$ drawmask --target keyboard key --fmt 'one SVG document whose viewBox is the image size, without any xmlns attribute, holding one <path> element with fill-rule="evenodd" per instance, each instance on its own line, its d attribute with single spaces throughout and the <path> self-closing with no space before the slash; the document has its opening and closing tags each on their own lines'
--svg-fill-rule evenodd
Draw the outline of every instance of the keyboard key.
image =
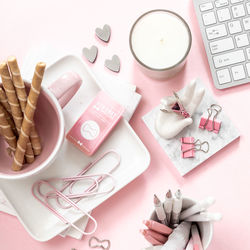
<svg viewBox="0 0 250 250">
<path fill-rule="evenodd" d="M 202 12 L 205 11 L 213 9 L 213 5 L 212 2 L 209 2 L 207 3 L 202 4 L 198 7 L 200 7 L 200 9 Z"/>
<path fill-rule="evenodd" d="M 236 20 L 238 21 L 229 22 L 228 25 L 230 34 L 235 34 L 241 32 L 242 32 L 242 28 L 240 22 L 241 21 Z"/>
<path fill-rule="evenodd" d="M 228 53 L 216 56 L 213 57 L 213 59 L 215 67 L 216 68 L 224 67 L 230 65 L 242 62 L 246 61 L 245 60 L 245 56 L 243 50 L 237 50 L 239 51 L 235 51 Z"/>
<path fill-rule="evenodd" d="M 246 13 L 245 12 L 244 6 L 241 4 L 242 5 L 237 5 L 232 7 L 232 10 L 234 18 L 236 18 L 245 16 Z"/>
<path fill-rule="evenodd" d="M 247 63 L 246 66 L 248 74 L 249 78 L 250 76 L 250 63 Z"/>
<path fill-rule="evenodd" d="M 214 54 L 226 51 L 233 49 L 234 49 L 234 45 L 233 40 L 230 36 L 229 38 L 227 38 L 215 41 L 210 43 L 210 45 L 211 53 Z"/>
<path fill-rule="evenodd" d="M 249 15 L 250 13 L 250 2 L 246 3 L 247 11 Z"/>
<path fill-rule="evenodd" d="M 250 17 L 243 19 L 243 23 L 245 31 L 246 30 L 250 30 Z"/>
<path fill-rule="evenodd" d="M 248 60 L 250 60 L 250 48 L 247 48 L 246 51 Z"/>
<path fill-rule="evenodd" d="M 206 29 L 207 36 L 209 40 L 216 39 L 214 38 L 219 38 L 227 35 L 227 32 L 225 24 L 221 24 L 221 25 L 214 26 Z"/>
<path fill-rule="evenodd" d="M 240 80 L 245 78 L 246 77 L 243 65 L 237 65 L 239 66 L 232 67 L 231 71 L 232 70 L 233 79 L 236 80 Z"/>
<path fill-rule="evenodd" d="M 231 1 L 232 4 L 242 2 L 245 0 L 231 0 Z"/>
<path fill-rule="evenodd" d="M 223 8 L 225 9 L 219 9 L 217 12 L 218 18 L 220 22 L 226 21 L 231 19 L 231 15 L 229 9 L 227 8 Z"/>
<path fill-rule="evenodd" d="M 225 69 L 217 71 L 217 76 L 219 83 L 220 84 L 224 84 L 232 81 L 231 80 L 230 74 L 228 69 Z"/>
<path fill-rule="evenodd" d="M 217 8 L 227 6 L 229 4 L 228 0 L 216 0 L 215 3 L 215 5 Z"/>
<path fill-rule="evenodd" d="M 214 12 L 209 12 L 202 15 L 202 16 L 204 24 L 204 25 L 208 26 L 206 25 L 211 25 L 216 23 L 216 20 Z"/>
<path fill-rule="evenodd" d="M 249 42 L 247 34 L 243 34 L 241 35 L 235 36 L 235 40 L 236 40 L 237 47 L 241 47 L 248 46 L 249 44 Z"/>
</svg>

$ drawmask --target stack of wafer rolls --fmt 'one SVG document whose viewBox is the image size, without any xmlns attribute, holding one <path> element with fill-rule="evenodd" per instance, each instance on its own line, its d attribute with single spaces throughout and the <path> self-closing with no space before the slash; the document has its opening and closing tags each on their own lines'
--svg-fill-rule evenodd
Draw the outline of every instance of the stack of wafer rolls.
<svg viewBox="0 0 250 250">
<path fill-rule="evenodd" d="M 32 126 L 33 126 L 33 120 L 39 95 L 40 93 L 41 85 L 45 68 L 46 67 L 45 63 L 38 63 L 36 66 L 35 72 L 33 78 L 29 95 L 28 94 L 27 104 L 25 108 L 24 117 L 21 128 L 21 132 L 18 139 L 17 144 L 17 149 L 16 149 L 13 163 L 12 168 L 14 170 L 19 170 L 22 168 L 22 164 L 24 159 L 25 151 L 27 147 Z"/>
<path fill-rule="evenodd" d="M 0 74 L 2 81 L 3 89 L 0 85 L 0 133 L 9 145 L 9 151 L 14 154 L 14 158 L 12 166 L 12 169 L 16 171 L 20 170 L 25 162 L 30 163 L 34 161 L 35 156 L 40 154 L 42 149 L 39 136 L 36 130 L 34 120 L 33 121 L 38 98 L 40 93 L 41 84 L 45 68 L 45 63 L 39 63 L 37 64 L 32 82 L 30 92 L 28 98 L 24 82 L 23 82 L 17 62 L 16 57 L 8 57 L 8 64 L 4 62 L 0 64 Z"/>
<path fill-rule="evenodd" d="M 0 64 L 0 73 L 2 80 L 3 85 L 10 107 L 12 115 L 19 136 L 21 132 L 21 128 L 23 120 L 23 114 L 18 100 L 13 82 L 9 71 L 7 63 L 4 62 Z M 34 155 L 33 151 L 32 146 L 29 139 L 27 146 L 27 149 L 25 153 L 25 156 L 27 163 L 32 163 L 34 160 Z"/>
<path fill-rule="evenodd" d="M 23 82 L 17 62 L 16 57 L 12 56 L 8 58 L 8 64 L 11 72 L 14 85 L 17 95 L 23 114 L 25 113 L 25 109 L 27 104 L 27 95 L 24 82 Z M 33 151 L 35 156 L 40 155 L 41 151 L 41 147 L 40 138 L 36 130 L 34 122 L 33 122 L 30 133 L 30 139 L 32 146 Z"/>
</svg>

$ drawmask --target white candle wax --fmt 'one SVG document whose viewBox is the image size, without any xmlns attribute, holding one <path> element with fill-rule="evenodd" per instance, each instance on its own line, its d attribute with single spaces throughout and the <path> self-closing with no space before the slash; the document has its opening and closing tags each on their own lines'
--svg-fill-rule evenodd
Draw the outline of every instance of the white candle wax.
<svg viewBox="0 0 250 250">
<path fill-rule="evenodd" d="M 191 34 L 187 24 L 183 19 L 176 14 L 172 12 L 164 10 L 154 10 L 156 11 L 151 11 L 141 16 L 136 22 L 132 28 L 130 36 L 130 44 L 133 55 L 140 64 L 152 71 L 167 71 L 163 75 L 167 77 L 174 74 L 170 72 L 170 68 L 178 67 L 185 59 L 190 49 L 191 43 Z M 158 77 L 162 79 L 162 76 Z"/>
</svg>

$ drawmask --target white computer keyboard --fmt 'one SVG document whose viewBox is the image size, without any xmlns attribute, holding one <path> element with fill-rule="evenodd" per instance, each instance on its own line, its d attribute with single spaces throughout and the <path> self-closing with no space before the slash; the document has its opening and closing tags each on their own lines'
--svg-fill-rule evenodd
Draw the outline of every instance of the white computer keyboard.
<svg viewBox="0 0 250 250">
<path fill-rule="evenodd" d="M 212 75 L 216 88 L 221 89 L 231 87 L 250 82 L 250 0 L 193 0 L 203 39 Z"/>
</svg>

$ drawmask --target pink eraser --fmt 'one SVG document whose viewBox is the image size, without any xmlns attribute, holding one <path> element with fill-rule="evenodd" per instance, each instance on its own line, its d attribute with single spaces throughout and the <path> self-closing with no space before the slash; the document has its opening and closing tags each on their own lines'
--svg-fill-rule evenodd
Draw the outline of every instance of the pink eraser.
<svg viewBox="0 0 250 250">
<path fill-rule="evenodd" d="M 124 108 L 107 94 L 101 90 L 97 95 L 84 112 L 75 124 L 70 130 L 67 135 L 66 138 L 85 154 L 89 156 L 95 153 L 98 148 L 105 139 L 121 118 L 124 111 Z"/>
</svg>

